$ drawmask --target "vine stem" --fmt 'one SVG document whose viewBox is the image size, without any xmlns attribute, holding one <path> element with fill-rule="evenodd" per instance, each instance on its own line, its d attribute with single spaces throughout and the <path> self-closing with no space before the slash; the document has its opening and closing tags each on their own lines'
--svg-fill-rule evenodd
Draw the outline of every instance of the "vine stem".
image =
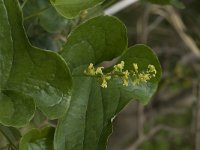
<svg viewBox="0 0 200 150">
<path fill-rule="evenodd" d="M 108 8 L 104 11 L 105 13 L 105 14 L 109 15 L 113 15 L 128 7 L 133 4 L 139 1 L 137 0 L 122 0 L 120 1 Z"/>
<path fill-rule="evenodd" d="M 44 8 L 26 17 L 24 17 L 24 20 L 27 20 L 39 15 L 43 12 L 51 7 L 51 5 L 49 5 Z"/>
<path fill-rule="evenodd" d="M 101 77 L 103 76 L 101 75 L 91 75 L 85 74 L 83 75 L 72 75 L 72 77 L 98 77 L 96 78 Z M 105 74 L 105 76 L 124 76 L 124 74 L 120 73 L 107 73 L 109 74 Z"/>
</svg>

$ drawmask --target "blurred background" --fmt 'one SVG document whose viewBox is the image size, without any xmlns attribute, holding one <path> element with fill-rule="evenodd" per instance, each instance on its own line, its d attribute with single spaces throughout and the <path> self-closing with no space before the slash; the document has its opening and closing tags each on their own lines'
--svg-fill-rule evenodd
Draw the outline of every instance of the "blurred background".
<svg viewBox="0 0 200 150">
<path fill-rule="evenodd" d="M 77 26 L 88 19 L 103 14 L 113 15 L 119 18 L 126 25 L 129 39 L 129 46 L 139 43 L 143 43 L 149 45 L 155 52 L 158 56 L 163 69 L 163 75 L 157 92 L 148 105 L 144 106 L 135 101 L 128 104 L 115 120 L 114 124 L 113 133 L 109 139 L 108 150 L 200 150 L 200 0 L 172 0 L 171 5 L 158 5 L 152 4 L 144 0 L 107 0 L 101 5 L 84 12 L 78 17 L 72 20 L 68 20 L 58 15 L 53 8 L 49 6 L 48 0 L 28 0 L 26 4 L 23 8 L 25 30 L 31 43 L 37 47 L 58 51 L 67 40 L 67 35 Z M 38 111 L 35 117 L 29 127 L 43 127 L 47 122 L 44 116 Z M 5 141 L 0 134 L 0 145 L 5 145 Z M 22 3 L 24 0 L 18 0 Z"/>
<path fill-rule="evenodd" d="M 143 106 L 136 101 L 134 101 L 128 105 L 126 107 L 115 120 L 114 131 L 110 138 L 108 149 L 111 150 L 196 150 L 200 150 L 200 139 L 199 135 L 200 129 L 200 112 L 200 95 L 200 43 L 200 1 L 196 0 L 184 0 L 180 1 L 173 1 L 172 6 L 163 6 L 150 4 L 143 1 L 133 3 L 124 9 L 114 14 L 122 20 L 126 25 L 128 30 L 129 44 L 144 43 L 152 47 L 158 56 L 163 69 L 163 75 L 157 92 L 148 105 Z"/>
</svg>

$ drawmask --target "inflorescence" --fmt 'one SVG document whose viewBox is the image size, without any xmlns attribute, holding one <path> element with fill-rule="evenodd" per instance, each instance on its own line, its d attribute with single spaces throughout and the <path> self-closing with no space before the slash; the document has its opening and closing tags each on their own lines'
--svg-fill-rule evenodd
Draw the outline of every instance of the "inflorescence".
<svg viewBox="0 0 200 150">
<path fill-rule="evenodd" d="M 132 69 L 130 70 L 124 70 L 125 65 L 124 61 L 121 61 L 121 63 L 117 64 L 114 66 L 112 71 L 107 73 L 103 73 L 103 71 L 104 67 L 97 67 L 96 70 L 94 66 L 91 62 L 90 64 L 86 70 L 84 72 L 86 75 L 96 77 L 101 81 L 101 87 L 103 88 L 107 88 L 107 83 L 112 77 L 121 78 L 122 82 L 123 82 L 123 86 L 128 86 L 130 81 L 133 85 L 137 85 L 141 83 L 142 82 L 146 82 L 150 80 L 151 78 L 155 77 L 157 72 L 154 65 L 149 64 L 146 71 L 139 71 L 139 68 L 137 63 L 133 63 L 132 65 Z"/>
</svg>

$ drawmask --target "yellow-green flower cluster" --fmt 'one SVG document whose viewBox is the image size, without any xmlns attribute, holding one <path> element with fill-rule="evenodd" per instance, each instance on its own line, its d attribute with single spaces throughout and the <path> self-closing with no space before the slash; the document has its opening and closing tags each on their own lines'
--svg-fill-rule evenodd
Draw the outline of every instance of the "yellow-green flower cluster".
<svg viewBox="0 0 200 150">
<path fill-rule="evenodd" d="M 117 77 L 121 77 L 122 81 L 123 81 L 123 85 L 126 86 L 128 86 L 129 82 L 129 76 L 130 74 L 128 70 L 123 71 L 124 69 L 125 64 L 124 61 L 121 61 L 121 62 L 113 67 L 114 68 L 111 74 L 117 75 L 115 76 Z"/>
<path fill-rule="evenodd" d="M 150 65 L 149 63 L 147 70 L 145 71 L 139 72 L 138 69 L 138 65 L 134 63 L 133 63 L 132 78 L 132 83 L 135 85 L 142 83 L 140 82 L 145 82 L 149 81 L 152 77 L 156 77 L 154 76 L 158 73 L 157 72 L 154 65 Z"/>
<path fill-rule="evenodd" d="M 87 70 L 84 71 L 84 73 L 89 75 L 94 76 L 96 72 L 94 67 L 92 63 L 90 63 L 90 64 L 87 69 Z"/>
<path fill-rule="evenodd" d="M 84 71 L 84 73 L 90 76 L 95 76 L 100 79 L 102 83 L 101 84 L 102 89 L 103 88 L 107 88 L 107 81 L 111 79 L 111 76 L 107 74 L 104 74 L 102 70 L 103 69 L 105 68 L 103 67 L 97 67 L 96 70 L 91 62 L 90 64 L 87 69 L 87 70 Z"/>
<path fill-rule="evenodd" d="M 125 65 L 124 61 L 121 61 L 121 63 L 114 66 L 114 70 L 113 71 L 115 72 L 120 71 L 118 72 L 122 72 L 122 71 L 124 68 L 124 63 Z"/>
<path fill-rule="evenodd" d="M 156 76 L 157 72 L 154 65 L 149 64 L 146 71 L 140 71 L 138 65 L 139 64 L 133 63 L 132 65 L 132 69 L 130 70 L 124 70 L 125 65 L 124 61 L 122 61 L 118 64 L 117 64 L 114 66 L 112 71 L 108 73 L 104 74 L 103 71 L 104 67 L 97 67 L 96 70 L 92 63 L 88 66 L 87 70 L 85 70 L 85 74 L 89 75 L 90 76 L 94 76 L 100 79 L 101 83 L 101 87 L 103 88 L 107 88 L 107 81 L 111 79 L 111 77 L 114 77 L 121 78 L 122 81 L 124 86 L 128 86 L 129 85 L 129 81 L 131 81 L 133 85 L 137 85 L 141 83 L 142 82 L 146 82 L 150 80 L 152 78 Z"/>
</svg>

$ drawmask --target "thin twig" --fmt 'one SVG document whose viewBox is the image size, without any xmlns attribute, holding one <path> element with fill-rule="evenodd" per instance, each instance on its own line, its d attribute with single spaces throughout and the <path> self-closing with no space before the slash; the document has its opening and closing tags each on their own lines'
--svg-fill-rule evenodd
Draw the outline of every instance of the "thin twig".
<svg viewBox="0 0 200 150">
<path fill-rule="evenodd" d="M 178 134 L 183 133 L 181 132 L 185 130 L 176 129 L 178 128 L 174 128 L 167 126 L 163 125 L 159 125 L 155 127 L 149 131 L 149 133 L 137 139 L 136 142 L 135 142 L 126 149 L 127 150 L 137 150 L 137 149 L 140 145 L 146 141 L 147 141 L 157 134 L 159 131 L 163 130 L 174 133 Z"/>
<path fill-rule="evenodd" d="M 163 7 L 153 5 L 152 8 L 151 12 L 152 14 L 156 14 L 164 17 L 172 26 L 176 31 L 180 37 L 183 41 L 186 46 L 199 58 L 200 58 L 200 50 L 193 39 L 192 39 L 190 35 L 186 33 L 186 28 L 181 18 L 178 14 L 173 7 L 169 6 Z"/>
<path fill-rule="evenodd" d="M 139 103 L 138 106 L 138 136 L 139 138 L 143 136 L 144 134 L 144 106 L 143 105 Z"/>
<path fill-rule="evenodd" d="M 188 46 L 193 52 L 195 54 L 200 58 L 200 51 L 193 39 L 185 32 L 185 26 L 181 18 L 180 17 L 173 8 L 174 7 L 166 7 L 166 11 L 167 10 L 169 14 L 169 19 L 171 20 L 169 20 L 181 38 L 184 42 L 186 46 Z"/>
<path fill-rule="evenodd" d="M 152 14 L 156 14 L 165 18 L 176 31 L 180 37 L 183 41 L 186 46 L 199 58 L 200 58 L 200 50 L 193 39 L 192 39 L 190 35 L 186 33 L 186 28 L 181 18 L 178 14 L 173 7 L 169 6 L 163 7 L 155 5 L 151 5 L 146 11 L 146 13 L 147 15 Z M 148 36 L 148 34 L 151 30 L 152 29 L 148 30 L 148 28 L 141 28 L 146 31 L 144 31 Z M 148 24 L 148 20 L 145 20 L 144 24 L 146 21 Z M 146 16 L 146 19 L 148 19 L 148 16 Z M 145 18 L 145 15 L 144 16 Z"/>
<path fill-rule="evenodd" d="M 104 11 L 105 13 L 105 14 L 109 15 L 113 15 L 117 13 L 131 5 L 139 1 L 137 0 L 122 0 L 117 3 L 108 8 Z"/>
<path fill-rule="evenodd" d="M 158 16 L 150 25 L 149 23 L 148 32 L 149 32 L 157 28 L 159 25 L 164 19 L 164 17 L 160 16 Z"/>
</svg>

